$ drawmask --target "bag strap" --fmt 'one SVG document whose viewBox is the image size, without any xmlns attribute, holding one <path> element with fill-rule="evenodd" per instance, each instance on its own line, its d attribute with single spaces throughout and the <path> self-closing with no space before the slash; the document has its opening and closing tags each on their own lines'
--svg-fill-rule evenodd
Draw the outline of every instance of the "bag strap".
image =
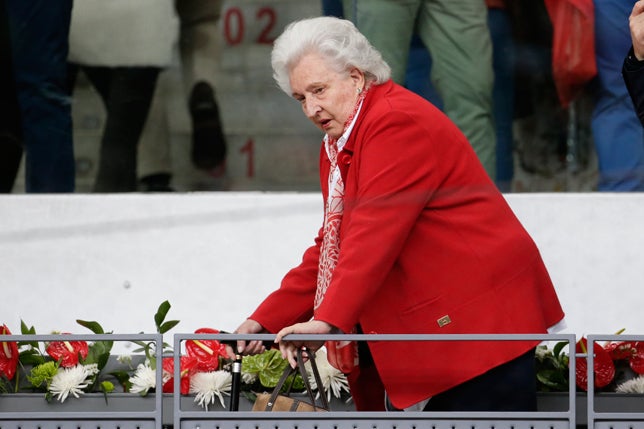
<svg viewBox="0 0 644 429">
<path fill-rule="evenodd" d="M 316 385 L 321 398 L 323 409 L 329 410 L 328 400 L 321 379 L 317 366 L 315 356 L 315 352 L 306 349 L 309 360 Z M 302 351 L 298 349 L 298 357 L 297 362 L 308 393 L 311 399 L 313 406 L 317 408 L 315 401 L 315 396 L 308 380 L 308 374 L 304 365 L 304 360 L 301 355 Z"/>
<path fill-rule="evenodd" d="M 293 368 L 289 365 L 285 368 L 268 401 L 265 410 L 270 412 L 281 390 L 289 376 L 294 375 L 298 370 L 304 382 L 306 390 L 312 405 L 315 409 L 320 408 L 316 404 L 313 390 L 309 381 L 307 372 L 304 364 L 303 349 L 298 349 L 297 354 L 297 367 Z M 328 402 L 315 360 L 315 353 L 307 349 L 305 349 L 310 361 L 313 374 L 319 391 L 324 409 L 329 410 Z"/>
<path fill-rule="evenodd" d="M 291 367 L 290 365 L 287 365 L 282 374 L 278 382 L 274 388 L 268 401 L 265 408 L 265 411 L 271 411 L 280 392 L 283 386 L 287 379 L 290 375 L 295 373 L 296 369 Z"/>
</svg>

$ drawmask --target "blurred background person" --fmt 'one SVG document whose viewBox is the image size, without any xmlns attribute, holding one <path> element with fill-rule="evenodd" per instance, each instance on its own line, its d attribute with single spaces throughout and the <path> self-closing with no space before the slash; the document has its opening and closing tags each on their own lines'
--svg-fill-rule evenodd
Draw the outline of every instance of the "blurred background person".
<svg viewBox="0 0 644 429">
<path fill-rule="evenodd" d="M 72 16 L 69 59 L 70 73 L 69 88 L 74 88 L 76 75 L 80 69 L 97 91 L 105 105 L 106 117 L 101 141 L 97 174 L 93 188 L 93 192 L 137 192 L 137 153 L 140 137 L 147 118 L 159 73 L 171 64 L 173 49 L 177 40 L 178 26 L 172 0 L 110 0 L 83 0 L 75 3 Z"/>
<path fill-rule="evenodd" d="M 182 84 L 182 89 L 190 119 L 191 135 L 190 158 L 194 167 L 215 176 L 224 174 L 227 151 L 227 145 L 215 92 L 215 75 L 221 55 L 221 39 L 218 27 L 223 3 L 221 0 L 175 0 L 174 4 L 179 20 L 179 47 Z M 170 93 L 171 84 L 163 73 L 159 78 L 150 110 L 148 123 L 144 129 L 139 152 L 139 189 L 144 192 L 165 192 L 174 190 L 171 184 L 173 175 L 169 122 L 166 110 L 166 100 Z"/>
<path fill-rule="evenodd" d="M 644 131 L 636 113 L 621 73 L 624 59 L 632 43 L 628 25 L 629 16 L 633 10 L 633 0 L 594 0 L 595 34 L 595 41 L 597 72 L 594 107 L 591 122 L 594 141 L 598 159 L 599 168 L 598 191 L 644 191 Z"/>
<path fill-rule="evenodd" d="M 8 17 L 11 45 L 11 58 L 21 117 L 22 139 L 25 155 L 25 190 L 29 193 L 75 192 L 75 164 L 72 131 L 71 103 L 67 88 L 67 59 L 72 0 L 4 0 Z"/>
<path fill-rule="evenodd" d="M 629 20 L 629 26 L 632 46 L 624 60 L 622 71 L 623 77 L 637 114 L 644 127 L 644 0 L 639 0 L 634 4 Z"/>
<path fill-rule="evenodd" d="M 20 107 L 18 102 L 11 58 L 11 43 L 7 11 L 5 1 L 1 0 L 0 5 L 0 50 L 3 60 L 0 66 L 0 109 L 3 113 L 0 117 L 0 193 L 11 193 L 13 188 L 23 154 Z"/>
<path fill-rule="evenodd" d="M 492 44 L 487 19 L 487 7 L 483 0 L 344 0 L 344 15 L 355 23 L 360 30 L 382 54 L 385 60 L 392 68 L 392 77 L 395 82 L 404 85 L 412 39 L 415 32 L 430 52 L 432 60 L 431 71 L 431 81 L 443 103 L 443 110 L 465 134 L 492 179 L 496 178 L 496 140 L 493 117 L 492 94 L 494 77 L 492 61 Z"/>
<path fill-rule="evenodd" d="M 204 170 L 212 170 L 222 166 L 225 160 L 227 147 L 215 94 L 214 74 L 221 54 L 221 43 L 218 26 L 223 0 L 176 0 L 175 5 L 180 21 L 180 32 L 179 45 L 181 57 L 182 76 L 187 97 L 189 111 L 192 122 L 192 145 L 191 156 L 193 164 L 198 168 Z"/>
</svg>

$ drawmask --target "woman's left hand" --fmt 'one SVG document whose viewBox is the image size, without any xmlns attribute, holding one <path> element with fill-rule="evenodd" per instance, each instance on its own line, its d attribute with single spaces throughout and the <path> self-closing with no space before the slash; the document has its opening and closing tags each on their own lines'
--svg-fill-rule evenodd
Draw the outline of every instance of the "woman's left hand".
<svg viewBox="0 0 644 429">
<path fill-rule="evenodd" d="M 304 323 L 298 323 L 284 328 L 277 333 L 275 340 L 278 344 L 283 357 L 287 359 L 292 367 L 296 367 L 297 363 L 296 358 L 298 349 L 305 347 L 315 350 L 319 349 L 324 343 L 324 341 L 292 341 L 284 340 L 283 337 L 292 334 L 328 334 L 335 330 L 333 326 L 325 322 L 318 320 L 312 320 Z"/>
</svg>

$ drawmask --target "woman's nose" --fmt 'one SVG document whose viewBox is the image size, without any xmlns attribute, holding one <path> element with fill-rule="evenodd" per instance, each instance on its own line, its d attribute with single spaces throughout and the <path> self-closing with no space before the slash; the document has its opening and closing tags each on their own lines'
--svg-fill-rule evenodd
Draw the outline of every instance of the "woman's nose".
<svg viewBox="0 0 644 429">
<path fill-rule="evenodd" d="M 307 102 L 305 105 L 305 114 L 309 117 L 313 117 L 321 110 L 318 104 L 316 103 L 311 102 Z"/>
</svg>

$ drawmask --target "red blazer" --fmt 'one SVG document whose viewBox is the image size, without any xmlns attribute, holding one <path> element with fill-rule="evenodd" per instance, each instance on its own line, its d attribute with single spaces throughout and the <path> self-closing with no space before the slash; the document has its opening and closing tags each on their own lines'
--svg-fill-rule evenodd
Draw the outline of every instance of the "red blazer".
<svg viewBox="0 0 644 429">
<path fill-rule="evenodd" d="M 544 333 L 563 318 L 564 314 L 538 249 L 483 168 L 465 137 L 443 113 L 417 95 L 390 81 L 370 89 L 350 138 L 339 157 L 345 188 L 345 209 L 341 227 L 339 260 L 323 301 L 314 314 L 312 308 L 315 292 L 321 231 L 304 255 L 302 263 L 285 276 L 279 289 L 268 296 L 251 317 L 272 332 L 294 323 L 308 320 L 313 316 L 349 333 L 359 322 L 365 333 L 392 334 L 425 333 Z M 431 342 L 374 342 L 369 344 L 378 372 L 393 404 L 399 408 L 404 408 L 457 385 L 522 354 L 535 345 L 535 341 L 478 342 Z M 330 164 L 323 148 L 320 159 L 320 174 L 324 199 L 328 196 L 327 181 Z"/>
</svg>

